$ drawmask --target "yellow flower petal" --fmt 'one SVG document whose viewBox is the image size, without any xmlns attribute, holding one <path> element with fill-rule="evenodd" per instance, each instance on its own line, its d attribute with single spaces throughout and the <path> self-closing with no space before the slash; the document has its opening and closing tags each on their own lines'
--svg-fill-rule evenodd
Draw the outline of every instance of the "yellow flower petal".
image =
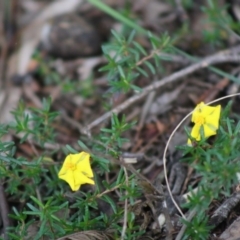
<svg viewBox="0 0 240 240">
<path fill-rule="evenodd" d="M 216 135 L 216 130 L 218 129 L 214 127 L 214 126 L 206 124 L 207 125 L 202 126 L 204 127 L 204 134 L 205 138 L 207 138 L 213 135 Z"/>
<path fill-rule="evenodd" d="M 204 137 L 206 138 L 216 134 L 216 131 L 219 127 L 219 121 L 221 109 L 221 106 L 219 105 L 215 107 L 208 106 L 201 102 L 201 103 L 197 105 L 193 112 L 192 116 L 192 120 L 195 124 L 191 132 L 191 136 L 197 140 L 195 141 L 199 141 L 201 140 L 201 136 L 200 131 L 202 125 L 203 127 L 204 133 Z M 189 138 L 188 140 L 188 144 L 191 144 L 191 140 Z"/>
<path fill-rule="evenodd" d="M 76 157 L 76 162 L 78 163 L 77 165 L 77 169 L 87 176 L 88 177 L 93 177 L 93 173 L 90 165 L 90 155 L 88 153 L 82 152 L 81 153 L 74 157 Z"/>
<path fill-rule="evenodd" d="M 60 179 L 65 180 L 70 186 L 73 191 L 77 191 L 75 190 L 76 188 L 75 179 L 74 179 L 73 175 L 74 173 L 72 171 L 68 171 L 64 174 L 58 175 Z"/>
<path fill-rule="evenodd" d="M 87 183 L 90 184 L 94 185 L 95 184 L 93 179 L 91 179 L 83 174 L 81 173 L 79 173 L 75 172 L 76 175 L 74 176 L 75 180 L 75 184 L 80 185 Z"/>
<path fill-rule="evenodd" d="M 206 105 L 202 102 L 200 104 L 200 112 L 205 116 L 211 115 L 213 111 L 214 112 L 216 108 L 217 107 L 214 107 Z"/>
<path fill-rule="evenodd" d="M 200 127 L 202 126 L 198 125 L 194 125 L 193 129 L 192 127 L 191 135 L 192 137 L 199 141 L 200 139 Z"/>
<path fill-rule="evenodd" d="M 200 125 L 195 124 L 194 127 L 193 127 L 190 135 L 198 141 L 200 140 Z M 187 144 L 190 145 L 191 145 L 191 141 L 189 138 Z"/>
<path fill-rule="evenodd" d="M 85 152 L 80 152 L 82 153 L 74 154 L 69 154 L 66 158 L 61 169 L 58 174 L 59 178 L 65 180 L 70 186 L 73 191 L 77 191 L 80 187 L 81 185 L 86 183 L 93 184 L 94 184 L 94 180 L 90 178 L 93 177 L 93 173 L 90 164 L 90 156 L 89 154 Z"/>
<path fill-rule="evenodd" d="M 215 107 L 208 106 L 206 105 L 202 102 L 198 104 L 194 110 L 192 116 L 192 122 L 197 123 L 199 122 L 197 121 L 199 117 L 201 117 L 205 118 L 212 115 L 214 116 L 212 117 L 216 119 L 215 114 L 216 112 L 216 116 L 219 111 L 219 114 L 218 119 L 220 115 L 221 106 L 219 105 Z"/>
<path fill-rule="evenodd" d="M 214 126 L 217 130 L 219 126 L 219 121 L 221 109 L 221 106 L 219 105 L 215 107 L 211 113 L 212 114 L 210 114 L 205 117 L 206 121 L 206 125 L 207 124 Z"/>
</svg>

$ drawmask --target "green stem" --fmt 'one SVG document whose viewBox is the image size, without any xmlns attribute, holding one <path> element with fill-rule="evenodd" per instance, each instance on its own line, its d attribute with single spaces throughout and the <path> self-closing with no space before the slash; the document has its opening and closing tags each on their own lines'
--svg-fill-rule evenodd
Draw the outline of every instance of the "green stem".
<svg viewBox="0 0 240 240">
<path fill-rule="evenodd" d="M 108 14 L 114 18 L 130 27 L 143 34 L 148 34 L 148 31 L 147 31 L 143 28 L 137 24 L 130 20 L 126 17 L 119 13 L 115 10 L 111 8 L 102 2 L 98 0 L 88 0 L 91 4 L 95 6 L 104 12 Z"/>
</svg>

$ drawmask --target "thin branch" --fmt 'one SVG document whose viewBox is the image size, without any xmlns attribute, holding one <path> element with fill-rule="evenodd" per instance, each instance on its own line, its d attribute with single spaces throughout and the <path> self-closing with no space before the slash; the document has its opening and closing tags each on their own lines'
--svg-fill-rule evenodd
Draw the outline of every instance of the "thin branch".
<svg viewBox="0 0 240 240">
<path fill-rule="evenodd" d="M 96 198 L 100 198 L 104 195 L 110 192 L 114 191 L 120 187 L 124 184 L 125 184 L 125 182 L 120 184 L 119 184 L 114 187 L 110 189 L 108 189 L 101 193 L 96 195 Z"/>
<path fill-rule="evenodd" d="M 144 57 L 136 63 L 136 67 L 141 65 L 146 61 L 154 57 L 154 55 L 160 55 L 162 49 L 155 49 L 157 50 L 153 50 L 150 54 L 150 55 Z"/>
<path fill-rule="evenodd" d="M 90 130 L 98 125 L 112 116 L 113 113 L 118 114 L 129 107 L 131 105 L 139 101 L 151 92 L 151 91 L 156 90 L 167 84 L 172 83 L 196 71 L 200 69 L 209 67 L 210 65 L 229 62 L 235 63 L 239 63 L 240 61 L 240 55 L 237 55 L 237 52 L 239 52 L 239 46 L 232 49 L 224 51 L 221 52 L 205 58 L 200 61 L 189 66 L 162 79 L 158 81 L 153 83 L 147 87 L 143 88 L 141 92 L 133 96 L 115 108 L 101 116 L 88 125 L 87 125 L 83 131 L 83 133 L 88 135 L 90 134 Z"/>
</svg>

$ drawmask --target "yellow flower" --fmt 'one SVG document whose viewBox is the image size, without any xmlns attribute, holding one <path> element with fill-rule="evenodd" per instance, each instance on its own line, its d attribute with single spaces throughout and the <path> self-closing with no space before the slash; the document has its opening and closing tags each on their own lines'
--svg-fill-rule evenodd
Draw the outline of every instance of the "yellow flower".
<svg viewBox="0 0 240 240">
<path fill-rule="evenodd" d="M 220 105 L 214 107 L 208 106 L 201 102 L 201 103 L 197 105 L 193 112 L 192 116 L 192 120 L 195 124 L 193 128 L 192 127 L 191 135 L 196 141 L 200 141 L 201 139 L 200 129 L 203 127 L 204 135 L 205 138 L 209 137 L 216 134 L 216 131 L 219 127 L 219 121 L 221 109 Z M 189 138 L 187 143 L 191 145 L 191 141 Z"/>
<path fill-rule="evenodd" d="M 74 154 L 70 154 L 66 157 L 62 167 L 58 174 L 58 178 L 65 180 L 70 186 L 73 191 L 77 191 L 80 187 L 83 184 L 87 183 L 91 184 L 95 184 L 93 180 L 91 178 L 93 177 L 93 173 L 90 164 L 90 156 L 89 154 L 85 152 L 80 152 L 82 153 Z"/>
</svg>

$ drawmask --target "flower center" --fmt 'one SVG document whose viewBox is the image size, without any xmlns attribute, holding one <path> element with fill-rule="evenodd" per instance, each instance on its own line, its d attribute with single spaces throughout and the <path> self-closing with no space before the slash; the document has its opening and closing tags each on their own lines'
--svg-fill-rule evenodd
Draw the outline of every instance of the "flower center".
<svg viewBox="0 0 240 240">
<path fill-rule="evenodd" d="M 201 114 L 197 114 L 197 115 L 195 119 L 195 123 L 200 125 L 204 125 L 205 123 L 205 119 Z"/>
<path fill-rule="evenodd" d="M 66 167 L 67 169 L 72 171 L 76 170 L 76 164 L 74 164 L 70 162 L 69 161 L 66 165 Z"/>
</svg>

